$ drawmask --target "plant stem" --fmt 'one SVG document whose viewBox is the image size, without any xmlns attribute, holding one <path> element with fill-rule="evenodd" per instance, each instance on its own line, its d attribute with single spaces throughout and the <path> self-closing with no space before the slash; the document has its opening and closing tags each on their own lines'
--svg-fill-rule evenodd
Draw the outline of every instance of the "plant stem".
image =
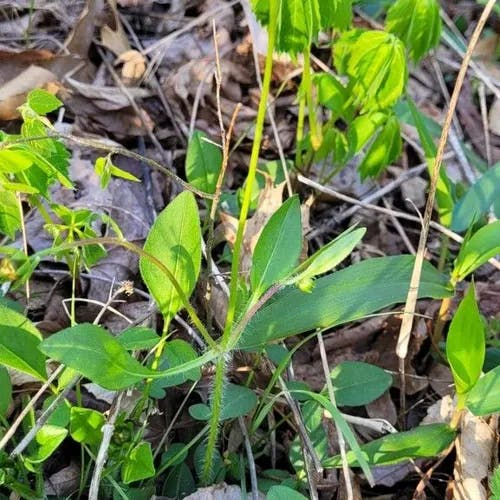
<svg viewBox="0 0 500 500">
<path fill-rule="evenodd" d="M 310 50 L 310 46 L 304 53 L 304 65 L 302 81 L 304 88 L 305 98 L 307 103 L 312 150 L 316 151 L 320 147 L 322 138 L 321 137 L 321 129 L 318 125 L 315 103 L 313 97 L 311 77 Z"/>
<path fill-rule="evenodd" d="M 296 141 L 295 163 L 295 167 L 298 168 L 302 166 L 302 143 L 304 132 L 305 111 L 306 107 L 306 100 L 302 85 L 299 88 L 299 105 L 297 122 Z"/>
<path fill-rule="evenodd" d="M 273 56 L 276 34 L 279 5 L 279 1 L 273 0 L 270 4 L 268 35 L 268 43 L 262 88 L 256 120 L 255 131 L 246 183 L 233 252 L 228 310 L 224 329 L 221 341 L 221 348 L 225 352 L 231 340 L 231 334 L 236 312 L 238 293 L 240 261 L 246 223 L 251 201 L 251 196 L 257 170 L 264 123 L 272 74 Z M 222 352 L 217 360 L 211 402 L 211 413 L 209 434 L 204 459 L 202 471 L 202 482 L 206 484 L 210 481 L 212 468 L 213 458 L 217 444 L 220 418 L 223 402 L 223 396 L 226 364 L 226 360 Z"/>
</svg>

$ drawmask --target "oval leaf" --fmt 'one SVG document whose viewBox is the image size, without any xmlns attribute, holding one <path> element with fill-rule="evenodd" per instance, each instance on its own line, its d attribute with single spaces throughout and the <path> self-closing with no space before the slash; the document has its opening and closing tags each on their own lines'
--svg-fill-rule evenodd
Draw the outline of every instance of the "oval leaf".
<svg viewBox="0 0 500 500">
<path fill-rule="evenodd" d="M 452 279 L 456 282 L 462 281 L 467 276 L 500 252 L 500 219 L 485 226 L 480 229 L 467 241 L 462 246 L 455 262 L 455 267 L 452 274 Z"/>
<path fill-rule="evenodd" d="M 437 455 L 448 447 L 453 441 L 455 437 L 455 431 L 445 424 L 432 424 L 428 425 L 423 425 L 409 431 L 390 434 L 361 446 L 361 452 L 366 460 L 371 465 L 389 465 L 405 461 L 409 459 L 433 457 Z M 323 464 L 326 468 L 335 467 L 342 467 L 342 457 L 338 455 L 324 461 Z M 350 466 L 359 466 L 353 451 L 347 452 L 347 461 Z"/>
<path fill-rule="evenodd" d="M 396 256 L 392 257 L 372 258 L 316 280 L 314 289 L 308 295 L 293 287 L 287 287 L 261 308 L 252 318 L 246 327 L 238 343 L 238 348 L 245 349 L 255 348 L 274 340 L 321 328 L 325 328 L 360 319 L 387 306 L 405 302 L 409 286 L 414 259 L 412 256 Z M 419 288 L 419 297 L 443 298 L 450 295 L 446 277 L 437 271 L 429 263 L 424 263 L 421 284 Z"/>
<path fill-rule="evenodd" d="M 307 497 L 292 489 L 288 487 L 281 485 L 275 485 L 270 488 L 267 495 L 267 500 L 307 500 Z"/>
<path fill-rule="evenodd" d="M 148 377 L 159 376 L 159 374 L 143 366 L 129 354 L 123 346 L 109 333 L 101 327 L 90 324 L 81 324 L 61 331 L 44 340 L 39 348 L 48 356 L 75 370 L 94 382 L 107 389 L 114 390 L 124 389 Z"/>
<path fill-rule="evenodd" d="M 222 163 L 222 155 L 221 148 L 206 140 L 207 136 L 203 132 L 195 131 L 189 141 L 186 156 L 185 166 L 186 176 L 188 180 L 191 184 L 199 189 L 208 193 L 214 193 Z"/>
<path fill-rule="evenodd" d="M 492 414 L 500 411 L 500 366 L 498 366 L 490 371 L 478 380 L 474 387 L 470 390 L 466 397 L 466 405 L 471 412 L 477 416 L 482 416 Z"/>
<path fill-rule="evenodd" d="M 254 294 L 258 297 L 272 285 L 290 274 L 297 264 L 302 248 L 302 231 L 300 205 L 298 197 L 294 196 L 286 201 L 270 218 L 262 231 L 255 248 L 253 256 L 250 278 Z"/>
<path fill-rule="evenodd" d="M 0 363 L 6 366 L 28 374 L 42 381 L 46 380 L 46 376 L 45 357 L 39 348 L 40 344 L 40 340 L 34 335 L 28 331 L 20 328 L 2 325 L 0 325 Z M 9 310 L 13 313 L 16 311 Z"/>
<path fill-rule="evenodd" d="M 331 376 L 334 388 L 336 402 L 338 406 L 361 406 L 370 403 L 382 395 L 392 385 L 392 376 L 379 367 L 367 363 L 352 361 L 346 361 L 341 363 L 331 372 Z"/>
<path fill-rule="evenodd" d="M 144 245 L 144 250 L 158 259 L 169 269 L 186 298 L 190 296 L 195 286 L 199 274 L 201 262 L 201 234 L 198 210 L 194 196 L 191 192 L 185 191 L 177 196 L 160 214 L 154 223 Z M 140 269 L 144 282 L 157 302 L 159 309 L 168 322 L 182 307 L 184 302 L 173 284 L 157 266 L 142 256 L 140 262 Z"/>
<path fill-rule="evenodd" d="M 453 376 L 457 393 L 464 394 L 472 388 L 480 377 L 485 357 L 485 338 L 484 327 L 476 301 L 474 285 L 471 284 L 464 298 L 461 302 L 454 316 L 450 326 L 446 344 L 446 354 Z"/>
</svg>

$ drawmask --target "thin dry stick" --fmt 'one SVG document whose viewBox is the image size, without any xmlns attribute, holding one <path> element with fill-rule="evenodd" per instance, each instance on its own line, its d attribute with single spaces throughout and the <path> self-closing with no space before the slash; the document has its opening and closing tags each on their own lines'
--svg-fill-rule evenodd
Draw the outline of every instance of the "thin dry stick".
<svg viewBox="0 0 500 500">
<path fill-rule="evenodd" d="M 472 36 L 459 71 L 444 124 L 433 168 L 430 187 L 424 214 L 424 222 L 422 227 L 414 265 L 396 349 L 396 353 L 399 358 L 399 366 L 401 382 L 401 400 L 402 406 L 401 410 L 404 414 L 405 400 L 405 360 L 408 350 L 408 346 L 413 324 L 413 316 L 415 312 L 421 274 L 431 219 L 433 210 L 438 179 L 449 132 L 461 89 L 466 75 L 468 66 L 473 52 L 486 21 L 497 0 L 489 0 L 483 11 Z"/>
<path fill-rule="evenodd" d="M 47 380 L 40 388 L 37 392 L 31 399 L 12 424 L 6 432 L 0 441 L 0 450 L 2 450 L 13 436 L 19 426 L 38 400 L 44 393 L 50 385 L 59 375 L 64 369 L 64 365 L 61 365 L 55 370 Z"/>
<path fill-rule="evenodd" d="M 114 432 L 114 425 L 118 416 L 123 392 L 119 392 L 115 397 L 111 408 L 109 414 L 108 422 L 102 426 L 103 436 L 100 445 L 97 457 L 96 458 L 94 471 L 92 477 L 88 498 L 90 500 L 98 500 L 100 481 L 103 469 L 107 459 L 107 455 L 112 436 Z"/>
<path fill-rule="evenodd" d="M 339 447 L 342 460 L 342 465 L 347 495 L 347 500 L 353 500 L 354 496 L 352 487 L 351 476 L 346 454 L 346 447 L 344 437 L 340 428 L 335 420 L 334 420 L 337 433 Z M 333 386 L 330 375 L 330 370 L 328 364 L 327 356 L 323 340 L 322 333 L 318 331 L 317 337 L 320 354 L 328 392 L 332 405 L 336 406 L 336 400 Z"/>
<path fill-rule="evenodd" d="M 486 97 L 485 86 L 483 82 L 481 82 L 478 89 L 480 107 L 482 119 L 482 123 L 485 143 L 487 163 L 489 168 L 492 164 L 492 155 L 490 137 L 488 119 L 488 112 L 486 102 Z"/>
</svg>

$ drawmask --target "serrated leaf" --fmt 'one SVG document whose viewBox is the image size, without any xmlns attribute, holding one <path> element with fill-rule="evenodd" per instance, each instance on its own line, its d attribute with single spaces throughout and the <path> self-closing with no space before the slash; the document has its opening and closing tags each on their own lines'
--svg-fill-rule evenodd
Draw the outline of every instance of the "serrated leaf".
<svg viewBox="0 0 500 500">
<path fill-rule="evenodd" d="M 405 88 L 407 79 L 407 70 L 403 43 L 396 36 L 380 31 L 370 31 L 352 30 L 344 33 L 336 43 L 334 47 L 334 60 L 339 73 L 349 76 L 349 88 L 353 95 L 356 105 L 360 107 L 362 112 L 374 111 L 384 109 L 394 104 L 402 94 Z"/>
<path fill-rule="evenodd" d="M 153 456 L 150 443 L 145 442 L 141 442 L 130 451 L 126 456 L 121 471 L 121 475 L 122 479 L 125 484 L 149 478 L 155 475 L 155 469 L 153 461 Z"/>
<path fill-rule="evenodd" d="M 185 164 L 185 168 L 187 180 L 194 186 L 203 191 L 210 193 L 215 193 L 216 186 L 222 163 L 222 153 L 221 148 L 206 140 L 207 136 L 203 132 L 195 130 L 188 143 Z"/>
<path fill-rule="evenodd" d="M 42 89 L 34 89 L 28 94 L 27 99 L 27 103 L 30 108 L 37 113 L 41 115 L 44 115 L 50 112 L 54 111 L 63 105 L 63 104 L 57 97 L 50 93 Z"/>
<path fill-rule="evenodd" d="M 387 166 L 398 158 L 402 149 L 402 142 L 399 121 L 394 115 L 389 117 L 379 133 L 368 149 L 364 158 L 358 168 L 363 181 L 368 177 L 377 177 Z"/>
<path fill-rule="evenodd" d="M 186 299 L 190 296 L 195 286 L 199 274 L 201 263 L 201 233 L 198 209 L 194 196 L 190 191 L 184 191 L 175 198 L 158 216 L 149 233 L 144 246 L 144 250 L 155 257 L 168 268 L 180 287 Z M 155 300 L 166 321 L 174 317 L 184 304 L 175 286 L 156 265 L 145 258 L 140 257 L 140 270 L 144 281 Z"/>
<path fill-rule="evenodd" d="M 467 394 L 465 403 L 468 409 L 476 416 L 483 416 L 499 412 L 500 410 L 500 366 L 498 366 L 480 378 L 471 390 Z"/>
<path fill-rule="evenodd" d="M 353 9 L 352 8 L 352 0 L 318 0 L 320 17 L 320 25 L 323 30 L 326 30 L 331 28 L 335 28 L 339 30 L 345 30 L 349 28 L 352 22 Z"/>
<path fill-rule="evenodd" d="M 409 459 L 434 457 L 438 455 L 452 443 L 456 435 L 455 431 L 445 424 L 431 424 L 417 427 L 409 431 L 390 434 L 361 446 L 361 453 L 370 465 L 389 465 L 405 461 Z M 342 466 L 342 457 L 338 455 L 324 461 L 323 466 L 327 468 Z M 347 461 L 350 466 L 359 466 L 353 451 L 347 452 Z"/>
<path fill-rule="evenodd" d="M 485 356 L 485 336 L 484 327 L 475 298 L 475 287 L 471 284 L 456 312 L 451 323 L 446 342 L 446 354 L 453 376 L 457 393 L 462 394 L 466 393 L 475 385 L 481 374 Z"/>
<path fill-rule="evenodd" d="M 302 248 L 302 229 L 299 197 L 293 196 L 286 201 L 270 218 L 264 227 L 257 242 L 253 255 L 250 277 L 253 293 L 257 297 L 267 290 L 272 284 L 276 283 L 290 274 L 297 264 Z"/>
<path fill-rule="evenodd" d="M 314 289 L 310 294 L 305 294 L 293 286 L 289 287 L 278 293 L 255 314 L 246 327 L 238 343 L 238 348 L 245 349 L 254 348 L 275 340 L 317 329 L 330 327 L 351 321 L 358 320 L 387 306 L 405 302 L 408 291 L 414 259 L 411 255 L 390 257 L 373 258 L 316 280 Z M 419 290 L 419 297 L 443 298 L 451 295 L 447 285 L 447 278 L 437 271 L 429 263 L 424 263 L 421 284 Z"/>
<path fill-rule="evenodd" d="M 439 3 L 435 0 L 397 0 L 392 4 L 387 13 L 386 24 L 386 30 L 398 36 L 405 44 L 409 54 L 413 61 L 417 62 L 439 43 L 442 28 L 441 23 Z"/>
<path fill-rule="evenodd" d="M 41 343 L 40 348 L 46 355 L 77 371 L 92 381 L 107 389 L 114 390 L 124 389 L 149 377 L 159 376 L 158 373 L 143 366 L 129 354 L 121 344 L 109 333 L 101 327 L 90 324 L 81 324 L 63 330 L 49 337 Z"/>
<path fill-rule="evenodd" d="M 500 199 L 500 163 L 498 163 L 489 169 L 469 188 L 465 194 L 456 204 L 454 208 L 451 229 L 458 232 L 464 231 L 480 218 L 488 212 L 494 203 Z"/>
<path fill-rule="evenodd" d="M 338 406 L 361 406 L 370 403 L 382 395 L 392 385 L 392 376 L 379 367 L 364 362 L 348 361 L 344 361 L 337 366 L 331 373 L 331 377 L 334 388 L 336 402 Z"/>
<path fill-rule="evenodd" d="M 0 325 L 0 364 L 10 367 L 32 376 L 45 382 L 46 378 L 45 357 L 39 348 L 40 344 L 39 338 L 28 331 L 24 329 L 10 326 Z"/>
<path fill-rule="evenodd" d="M 500 252 L 500 219 L 481 228 L 473 234 L 470 239 L 464 242 L 456 259 L 454 269 L 452 273 L 452 279 L 456 282 L 462 281 L 467 276 Z"/>
</svg>

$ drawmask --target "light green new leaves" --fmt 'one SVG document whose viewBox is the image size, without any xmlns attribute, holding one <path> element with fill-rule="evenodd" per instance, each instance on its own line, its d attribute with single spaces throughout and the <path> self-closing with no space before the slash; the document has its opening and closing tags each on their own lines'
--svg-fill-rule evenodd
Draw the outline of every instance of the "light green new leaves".
<svg viewBox="0 0 500 500">
<path fill-rule="evenodd" d="M 394 104 L 403 93 L 407 79 L 407 70 L 403 43 L 394 35 L 381 31 L 370 31 L 352 30 L 343 34 L 334 47 L 334 60 L 339 73 L 350 77 L 349 88 L 352 92 L 356 107 L 360 107 L 362 112 L 372 111 L 386 108 Z"/>
<path fill-rule="evenodd" d="M 160 261 L 171 273 L 180 288 L 176 287 L 154 263 L 142 256 L 140 260 L 140 268 L 143 279 L 158 305 L 159 309 L 168 322 L 181 308 L 194 289 L 200 271 L 201 259 L 201 233 L 198 209 L 193 193 L 186 191 L 177 196 L 160 214 L 154 223 L 144 245 L 144 250 Z"/>
<path fill-rule="evenodd" d="M 158 376 L 158 372 L 153 371 L 141 365 L 138 361 L 131 357 L 122 345 L 104 329 L 98 326 L 89 324 L 81 324 L 61 331 L 51 336 L 43 341 L 40 348 L 46 355 L 72 368 L 86 377 L 105 388 L 112 390 L 119 390 L 130 386 L 149 377 Z"/>
<path fill-rule="evenodd" d="M 39 349 L 41 339 L 24 329 L 10 326 L 0 325 L 0 364 L 10 367 L 32 376 L 42 381 L 46 380 L 45 357 Z"/>
<path fill-rule="evenodd" d="M 500 221 L 496 221 L 481 228 L 467 241 L 463 244 L 457 257 L 452 275 L 452 281 L 457 282 L 462 280 L 467 276 L 500 252 Z"/>
<path fill-rule="evenodd" d="M 450 445 L 455 437 L 455 432 L 447 424 L 431 424 L 429 425 L 423 425 L 409 431 L 385 436 L 361 446 L 361 452 L 366 461 L 371 465 L 388 465 L 398 463 L 413 458 L 423 458 L 436 456 Z M 338 455 L 323 461 L 324 467 L 342 467 L 342 457 Z M 358 466 L 357 460 L 355 455 L 351 450 L 347 454 L 347 460 L 350 466 Z"/>
<path fill-rule="evenodd" d="M 451 227 L 452 231 L 464 231 L 474 223 L 479 218 L 489 211 L 491 206 L 500 199 L 500 163 L 492 167 L 474 183 L 456 205 L 453 211 L 453 221 Z M 500 216 L 500 212 L 496 216 Z"/>
<path fill-rule="evenodd" d="M 297 264 L 302 249 L 302 231 L 300 205 L 299 199 L 296 195 L 286 201 L 271 217 L 263 229 L 254 251 L 250 279 L 254 295 L 258 297 L 272 285 L 290 274 Z"/>
<path fill-rule="evenodd" d="M 405 44 L 409 54 L 416 63 L 431 49 L 439 43 L 441 32 L 441 24 L 439 4 L 436 0 L 398 0 L 393 3 L 388 11 L 386 21 L 386 27 L 388 31 L 398 36 Z"/>
<path fill-rule="evenodd" d="M 364 158 L 358 168 L 362 179 L 369 177 L 376 177 L 392 162 L 398 158 L 402 149 L 402 144 L 399 120 L 392 114 L 388 119 L 375 139 L 368 149 Z"/>
<path fill-rule="evenodd" d="M 473 387 L 479 378 L 483 366 L 485 355 L 485 337 L 484 328 L 476 302 L 474 285 L 472 283 L 458 308 L 451 323 L 446 343 L 446 354 L 453 376 L 457 393 L 465 394 Z"/>
<path fill-rule="evenodd" d="M 40 428 L 36 435 L 36 442 L 38 447 L 33 454 L 26 458 L 27 464 L 39 464 L 44 462 L 59 446 L 68 434 L 68 430 L 62 427 L 46 424 Z"/>
<path fill-rule="evenodd" d="M 15 193 L 10 191 L 0 190 L 0 233 L 5 235 L 14 240 L 16 232 L 21 228 L 21 222 L 19 204 Z"/>
<path fill-rule="evenodd" d="M 27 99 L 27 103 L 30 108 L 40 115 L 44 115 L 57 109 L 63 104 L 59 99 L 52 94 L 42 89 L 34 89 L 28 94 Z"/>
<path fill-rule="evenodd" d="M 467 393 L 465 404 L 472 413 L 477 416 L 482 416 L 492 414 L 500 411 L 500 366 L 497 366 L 496 368 L 490 371 L 478 380 L 474 387 Z"/>
<path fill-rule="evenodd" d="M 316 280 L 314 290 L 306 295 L 295 287 L 287 287 L 261 308 L 249 322 L 238 343 L 238 348 L 245 349 L 257 347 L 274 340 L 316 329 L 329 327 L 360 319 L 387 306 L 406 301 L 414 259 L 410 256 L 396 256 L 394 257 L 373 258 Z M 419 290 L 419 297 L 443 298 L 450 295 L 446 278 L 429 264 L 424 263 L 422 278 Z"/>
<path fill-rule="evenodd" d="M 121 470 L 121 476 L 124 483 L 127 484 L 154 476 L 155 472 L 153 456 L 150 443 L 142 442 L 136 446 L 127 454 Z"/>
<path fill-rule="evenodd" d="M 319 31 L 334 28 L 345 31 L 352 23 L 352 0 L 281 0 L 279 7 L 276 47 L 278 51 L 286 52 L 293 56 L 307 50 L 316 39 Z M 252 8 L 257 18 L 262 24 L 267 25 L 269 20 L 270 0 L 252 0 Z"/>
<path fill-rule="evenodd" d="M 70 436 L 77 442 L 93 445 L 97 445 L 101 442 L 103 434 L 101 429 L 106 422 L 104 416 L 99 412 L 91 409 L 75 407 L 72 407 L 70 411 Z"/>
<path fill-rule="evenodd" d="M 221 148 L 212 143 L 207 141 L 207 137 L 203 132 L 195 131 L 189 141 L 187 149 L 185 164 L 186 177 L 191 184 L 199 189 L 208 193 L 214 193 L 222 163 L 222 155 Z"/>
</svg>

